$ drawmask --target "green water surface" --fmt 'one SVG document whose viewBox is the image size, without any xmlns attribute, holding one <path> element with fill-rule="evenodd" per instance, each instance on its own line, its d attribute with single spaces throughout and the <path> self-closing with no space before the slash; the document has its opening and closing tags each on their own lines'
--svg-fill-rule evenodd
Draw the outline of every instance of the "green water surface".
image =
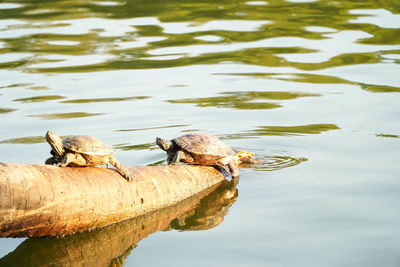
<svg viewBox="0 0 400 267">
<path fill-rule="evenodd" d="M 0 239 L 0 266 L 7 266 L 83 266 L 105 265 L 151 266 L 398 266 L 400 262 L 400 213 L 398 207 L 400 200 L 400 2 L 393 0 L 334 1 L 312 0 L 225 1 L 95 0 L 7 0 L 0 2 L 0 161 L 30 164 L 44 163 L 50 149 L 44 138 L 45 132 L 50 129 L 63 136 L 77 134 L 94 135 L 117 150 L 115 156 L 126 165 L 165 165 L 166 154 L 155 145 L 155 137 L 172 138 L 188 132 L 206 132 L 216 135 L 232 147 L 251 151 L 264 160 L 262 164 L 242 169 L 238 184 L 228 182 L 189 211 L 174 218 L 162 213 L 158 216 L 171 219 L 170 225 L 139 236 L 142 225 L 152 225 L 158 218 L 141 219 L 98 231 L 60 239 Z M 126 244 L 117 249 L 115 243 Z"/>
</svg>

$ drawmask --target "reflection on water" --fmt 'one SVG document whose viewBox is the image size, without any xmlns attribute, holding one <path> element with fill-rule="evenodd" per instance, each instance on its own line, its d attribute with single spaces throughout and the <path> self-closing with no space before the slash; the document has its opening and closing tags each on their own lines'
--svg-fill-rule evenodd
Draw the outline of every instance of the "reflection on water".
<svg viewBox="0 0 400 267">
<path fill-rule="evenodd" d="M 312 124 L 312 125 L 290 126 L 261 126 L 257 129 L 252 132 L 256 134 L 257 135 L 283 135 L 287 136 L 290 135 L 313 134 L 319 134 L 326 131 L 339 129 L 339 127 L 335 125 L 329 124 Z"/>
<path fill-rule="evenodd" d="M 32 83 L 14 83 L 16 84 L 12 84 L 4 86 L 0 86 L 0 89 L 7 88 L 23 87 L 25 87 L 33 85 Z"/>
<path fill-rule="evenodd" d="M 249 131 L 245 131 L 241 133 L 232 134 L 224 138 L 225 139 L 229 138 L 230 139 L 238 139 L 246 137 L 269 136 L 296 136 L 308 134 L 320 134 L 327 131 L 341 129 L 337 125 L 331 124 L 312 124 L 308 125 L 288 126 L 257 126 L 256 129 Z"/>
<path fill-rule="evenodd" d="M 46 141 L 46 139 L 44 135 L 42 136 L 31 136 L 27 137 L 13 138 L 5 140 L 0 141 L 0 144 L 28 144 L 45 143 Z"/>
<path fill-rule="evenodd" d="M 190 125 L 168 125 L 166 126 L 151 127 L 143 128 L 126 129 L 115 130 L 117 131 L 126 132 L 139 131 L 154 130 L 168 128 L 177 128 L 189 126 Z"/>
<path fill-rule="evenodd" d="M 16 110 L 17 109 L 7 108 L 0 108 L 0 113 L 6 113 L 11 112 Z"/>
<path fill-rule="evenodd" d="M 389 134 L 376 134 L 377 137 L 390 138 L 400 138 L 400 137 L 399 135 Z"/>
<path fill-rule="evenodd" d="M 103 115 L 105 113 L 96 113 L 78 112 L 71 112 L 67 113 L 57 113 L 41 114 L 27 115 L 30 117 L 36 117 L 47 120 L 69 119 L 76 118 L 86 117 Z"/>
<path fill-rule="evenodd" d="M 51 100 L 57 100 L 65 98 L 66 97 L 55 95 L 42 95 L 44 96 L 39 96 L 24 98 L 18 98 L 13 101 L 18 101 L 23 103 L 38 102 L 43 102 Z"/>
<path fill-rule="evenodd" d="M 135 145 L 125 144 L 118 144 L 114 146 L 116 149 L 123 150 L 143 150 L 154 149 L 156 147 L 155 143 L 148 143 L 144 144 L 139 144 Z"/>
<path fill-rule="evenodd" d="M 198 208 L 195 209 L 178 217 L 171 221 L 170 228 L 182 231 L 207 230 L 216 227 L 221 224 L 224 218 L 228 213 L 229 209 L 233 204 L 238 195 L 238 191 L 236 188 L 238 182 L 238 178 L 234 178 L 229 183 L 225 180 L 223 184 L 214 192 L 200 201 Z"/>
<path fill-rule="evenodd" d="M 380 93 L 389 92 L 400 92 L 400 88 L 391 86 L 366 84 L 359 82 L 354 82 L 337 77 L 324 75 L 305 73 L 248 73 L 250 74 L 242 73 L 237 74 L 232 74 L 230 75 L 248 76 L 269 79 L 273 79 L 285 81 L 295 82 L 310 83 L 333 84 L 342 84 L 357 85 L 366 90 L 374 92 L 382 92 Z"/>
<path fill-rule="evenodd" d="M 82 99 L 76 99 L 61 101 L 61 103 L 73 103 L 78 104 L 83 103 L 87 103 L 106 102 L 114 102 L 127 101 L 136 100 L 147 99 L 151 97 L 145 96 L 138 96 L 136 97 L 110 98 L 100 98 Z"/>
<path fill-rule="evenodd" d="M 294 3 L 282 1 L 268 1 L 268 4 L 254 6 L 246 1 L 238 1 L 219 3 L 207 1 L 200 3 L 190 1 L 180 5 L 157 0 L 153 0 L 145 4 L 138 4 L 134 1 L 115 1 L 113 5 L 103 5 L 102 2 L 54 1 L 41 4 L 21 1 L 21 5 L 2 10 L 1 42 L 5 44 L 0 52 L 9 54 L 22 52 L 27 53 L 19 58 L 4 59 L 1 68 L 16 68 L 46 72 L 65 72 L 109 70 L 113 69 L 167 67 L 233 61 L 262 66 L 288 66 L 307 70 L 328 68 L 352 64 L 384 62 L 383 54 L 388 53 L 396 53 L 399 29 L 394 21 L 399 20 L 399 15 L 391 13 L 398 9 L 396 1 L 377 2 L 372 0 L 360 2 L 348 1 L 335 2 L 317 1 L 310 3 Z M 311 59 L 304 63 L 305 58 Z"/>
<path fill-rule="evenodd" d="M 237 179 L 233 179 L 230 183 L 226 179 L 219 185 L 213 187 L 176 205 L 123 222 L 99 229 L 60 238 L 29 238 L 23 242 L 12 252 L 0 259 L 0 266 L 112 266 L 116 264 L 121 267 L 126 258 L 142 239 L 157 231 L 177 229 L 182 231 L 191 230 L 205 230 L 215 227 L 221 223 L 237 196 Z M 176 221 L 183 221 L 185 225 L 177 224 Z"/>
<path fill-rule="evenodd" d="M 226 107 L 238 109 L 271 109 L 281 107 L 281 104 L 266 102 L 261 102 L 264 100 L 288 100 L 297 98 L 302 97 L 319 96 L 319 94 L 300 93 L 292 92 L 267 92 L 247 91 L 245 92 L 227 92 L 219 93 L 224 96 L 217 97 L 201 98 L 186 99 L 174 100 L 169 100 L 170 103 L 191 103 L 201 107 L 208 107 L 212 106 L 217 107 Z"/>
</svg>

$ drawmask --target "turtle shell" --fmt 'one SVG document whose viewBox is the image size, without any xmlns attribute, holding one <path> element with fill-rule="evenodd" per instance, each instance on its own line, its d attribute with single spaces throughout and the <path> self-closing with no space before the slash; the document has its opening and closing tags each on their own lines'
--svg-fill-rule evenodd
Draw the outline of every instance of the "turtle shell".
<svg viewBox="0 0 400 267">
<path fill-rule="evenodd" d="M 81 135 L 83 136 L 71 136 L 67 137 L 62 141 L 64 148 L 65 148 L 72 151 L 89 155 L 95 155 L 104 156 L 111 155 L 115 153 L 115 151 L 98 139 L 91 136 L 85 136 Z"/>
<path fill-rule="evenodd" d="M 195 157 L 200 158 L 205 161 L 215 161 L 221 158 L 234 155 L 234 151 L 228 146 L 216 137 L 208 134 L 200 133 L 195 134 L 189 134 L 181 136 L 172 140 L 172 141 L 182 149 L 188 152 Z"/>
</svg>

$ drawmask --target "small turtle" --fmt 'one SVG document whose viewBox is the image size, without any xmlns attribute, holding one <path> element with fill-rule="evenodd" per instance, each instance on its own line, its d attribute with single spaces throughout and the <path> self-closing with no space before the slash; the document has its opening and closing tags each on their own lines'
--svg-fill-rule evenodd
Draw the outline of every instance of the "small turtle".
<svg viewBox="0 0 400 267">
<path fill-rule="evenodd" d="M 239 176 L 239 170 L 235 163 L 234 157 L 236 153 L 232 149 L 221 141 L 216 137 L 208 134 L 200 133 L 194 133 L 192 134 L 187 134 L 171 140 L 167 140 L 157 137 L 156 140 L 156 144 L 163 150 L 167 152 L 167 160 L 168 164 L 175 164 L 180 162 L 203 165 L 215 165 L 219 166 L 224 174 L 227 174 L 226 167 L 228 167 L 233 177 Z"/>
<path fill-rule="evenodd" d="M 58 135 L 51 131 L 46 132 L 46 139 L 52 149 L 50 153 L 54 156 L 48 159 L 44 163 L 63 167 L 70 166 L 94 166 L 106 164 L 112 164 L 124 178 L 129 181 L 133 181 L 133 176 L 129 169 L 121 164 L 119 162 L 113 155 L 115 151 L 99 140 L 91 136 L 69 136 L 62 140 Z"/>
</svg>

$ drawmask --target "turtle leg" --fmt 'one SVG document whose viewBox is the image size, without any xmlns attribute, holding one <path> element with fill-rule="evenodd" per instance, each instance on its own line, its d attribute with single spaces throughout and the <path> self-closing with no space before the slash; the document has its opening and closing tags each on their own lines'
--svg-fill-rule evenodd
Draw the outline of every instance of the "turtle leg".
<svg viewBox="0 0 400 267">
<path fill-rule="evenodd" d="M 175 153 L 167 153 L 167 163 L 168 165 L 172 163 L 175 156 Z"/>
<path fill-rule="evenodd" d="M 131 170 L 125 166 L 120 163 L 115 157 L 111 156 L 109 158 L 109 163 L 114 166 L 117 170 L 128 182 L 131 181 L 135 181 L 134 176 Z"/>
<path fill-rule="evenodd" d="M 86 166 L 86 161 L 80 154 L 70 153 L 66 153 L 63 158 L 61 162 L 57 163 L 57 166 L 64 167 L 68 166 L 72 162 L 78 165 Z"/>
<path fill-rule="evenodd" d="M 178 150 L 175 154 L 170 164 L 176 164 L 180 162 L 191 163 L 195 162 L 194 161 L 193 157 L 190 154 L 186 153 L 182 150 Z"/>
<path fill-rule="evenodd" d="M 46 158 L 45 164 L 52 165 L 57 165 L 55 164 L 60 163 L 63 159 L 63 158 L 58 156 L 57 153 L 52 150 L 51 149 L 50 154 L 53 156 L 51 157 L 47 159 Z"/>
<path fill-rule="evenodd" d="M 62 161 L 57 163 L 57 166 L 64 167 L 65 167 L 70 163 L 74 161 L 75 157 L 75 155 L 71 153 L 66 153 L 62 159 Z"/>
<path fill-rule="evenodd" d="M 227 165 L 231 173 L 232 177 L 238 177 L 239 175 L 239 169 L 235 164 L 234 159 L 231 159 Z"/>
<path fill-rule="evenodd" d="M 57 162 L 55 157 L 49 157 L 51 158 L 46 159 L 45 164 L 49 165 L 53 165 Z"/>
<path fill-rule="evenodd" d="M 221 174 L 225 174 L 223 175 L 227 177 L 231 176 L 231 174 L 228 170 L 226 166 L 227 165 L 224 165 L 219 163 L 218 162 L 216 166 L 218 167 L 218 169 L 223 173 Z"/>
</svg>

